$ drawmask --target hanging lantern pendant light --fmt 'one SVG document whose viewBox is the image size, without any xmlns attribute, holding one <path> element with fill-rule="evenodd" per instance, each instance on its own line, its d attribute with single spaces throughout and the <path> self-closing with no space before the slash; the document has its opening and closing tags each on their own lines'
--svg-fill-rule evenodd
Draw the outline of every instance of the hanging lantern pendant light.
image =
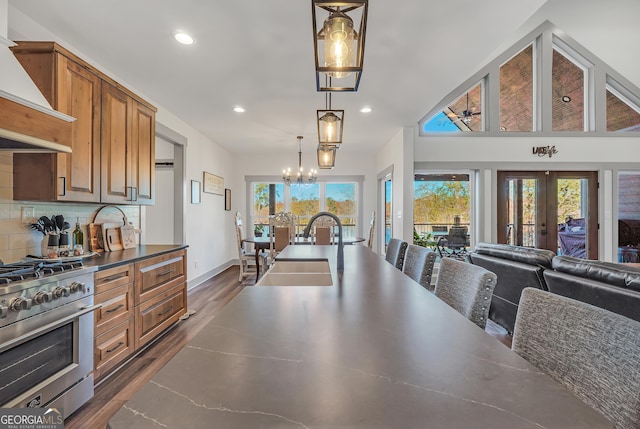
<svg viewBox="0 0 640 429">
<path fill-rule="evenodd" d="M 342 142 L 344 115 L 344 110 L 335 110 L 331 109 L 331 94 L 330 92 L 325 95 L 326 101 L 326 110 L 317 110 L 318 142 L 322 145 L 334 145 L 339 146 Z"/>
<path fill-rule="evenodd" d="M 312 0 L 312 9 L 317 91 L 357 91 L 359 84 L 363 66 L 368 0 L 339 1 L 329 0 Z M 322 85 L 321 73 L 334 79 Z M 354 20 L 360 24 L 355 25 Z M 326 19 L 322 20 L 325 15 Z"/>
</svg>

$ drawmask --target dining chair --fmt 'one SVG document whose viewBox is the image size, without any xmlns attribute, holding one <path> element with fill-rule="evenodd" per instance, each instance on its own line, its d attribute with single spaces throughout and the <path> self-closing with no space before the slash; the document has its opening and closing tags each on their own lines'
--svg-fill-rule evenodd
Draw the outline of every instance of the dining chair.
<svg viewBox="0 0 640 429">
<path fill-rule="evenodd" d="M 640 322 L 592 305 L 536 288 L 525 288 L 522 292 L 513 335 L 512 349 L 539 369 L 564 386 L 583 401 L 609 419 L 617 429 L 638 429 L 640 425 Z"/>
<path fill-rule="evenodd" d="M 255 252 L 251 252 L 246 250 L 243 238 L 243 224 L 242 217 L 238 211 L 234 216 L 234 227 L 236 235 L 240 270 L 239 277 L 239 282 L 242 282 L 245 277 L 249 277 L 256 274 L 255 259 Z M 263 262 L 266 266 L 267 261 L 265 256 L 262 256 Z M 254 270 L 250 270 L 250 266 L 254 268 Z"/>
<path fill-rule="evenodd" d="M 317 245 L 326 245 L 333 244 L 334 240 L 334 229 L 337 224 L 334 219 L 328 216 L 320 216 L 315 220 L 313 224 L 314 230 L 314 239 L 313 243 Z"/>
<path fill-rule="evenodd" d="M 371 216 L 367 245 L 369 249 L 373 249 L 373 243 L 375 228 L 375 211 L 372 211 Z"/>
<path fill-rule="evenodd" d="M 398 269 L 402 270 L 404 259 L 404 257 L 408 243 L 400 239 L 395 238 L 391 238 L 388 243 L 386 252 L 385 256 L 385 260 L 390 263 Z"/>
<path fill-rule="evenodd" d="M 473 264 L 449 258 L 441 259 L 435 285 L 434 294 L 453 308 L 483 329 L 485 328 L 492 296 L 496 283 L 497 277 L 495 273 Z"/>
<path fill-rule="evenodd" d="M 279 212 L 269 218 L 270 248 L 269 247 L 268 261 L 269 265 L 273 262 L 278 253 L 280 253 L 287 245 L 294 243 L 295 237 L 295 216 L 289 212 Z"/>
<path fill-rule="evenodd" d="M 436 253 L 427 248 L 412 244 L 408 244 L 405 254 L 404 262 L 402 270 L 404 273 L 424 287 L 430 290 L 431 286 L 430 285 L 434 266 L 436 258 Z"/>
</svg>

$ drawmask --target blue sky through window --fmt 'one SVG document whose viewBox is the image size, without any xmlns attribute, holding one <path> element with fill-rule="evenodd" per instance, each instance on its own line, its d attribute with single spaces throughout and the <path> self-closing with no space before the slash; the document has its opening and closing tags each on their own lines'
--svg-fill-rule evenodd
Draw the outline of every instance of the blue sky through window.
<svg viewBox="0 0 640 429">
<path fill-rule="evenodd" d="M 444 112 L 441 112 L 424 124 L 423 129 L 424 132 L 430 132 L 434 133 L 445 132 L 460 132 L 460 129 L 446 116 Z"/>
</svg>

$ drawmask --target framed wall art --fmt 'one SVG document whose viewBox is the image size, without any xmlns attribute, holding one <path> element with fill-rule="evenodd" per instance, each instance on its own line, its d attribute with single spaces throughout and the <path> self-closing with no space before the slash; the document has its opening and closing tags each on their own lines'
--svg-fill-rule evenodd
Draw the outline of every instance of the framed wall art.
<svg viewBox="0 0 640 429">
<path fill-rule="evenodd" d="M 214 175 L 205 171 L 203 174 L 203 192 L 208 193 L 220 195 L 224 195 L 224 180 L 222 177 Z"/>
<path fill-rule="evenodd" d="M 226 211 L 230 211 L 231 209 L 231 190 L 227 188 L 225 188 L 225 209 Z"/>
<path fill-rule="evenodd" d="M 196 180 L 191 180 L 191 203 L 194 204 L 200 204 L 201 202 L 201 182 Z"/>
</svg>

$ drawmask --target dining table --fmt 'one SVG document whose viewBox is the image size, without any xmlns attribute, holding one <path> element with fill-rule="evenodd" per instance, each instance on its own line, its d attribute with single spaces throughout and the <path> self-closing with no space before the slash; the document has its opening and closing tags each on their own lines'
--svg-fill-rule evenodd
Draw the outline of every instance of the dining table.
<svg viewBox="0 0 640 429">
<path fill-rule="evenodd" d="M 254 244 L 255 252 L 256 276 L 256 282 L 260 275 L 260 254 L 265 250 L 270 249 L 271 240 L 269 236 L 264 236 L 256 237 L 252 237 L 243 239 L 243 242 Z M 313 237 L 308 237 L 296 236 L 293 245 L 308 245 L 313 244 Z M 364 242 L 367 239 L 360 237 L 343 237 L 343 245 L 350 245 Z"/>
</svg>

